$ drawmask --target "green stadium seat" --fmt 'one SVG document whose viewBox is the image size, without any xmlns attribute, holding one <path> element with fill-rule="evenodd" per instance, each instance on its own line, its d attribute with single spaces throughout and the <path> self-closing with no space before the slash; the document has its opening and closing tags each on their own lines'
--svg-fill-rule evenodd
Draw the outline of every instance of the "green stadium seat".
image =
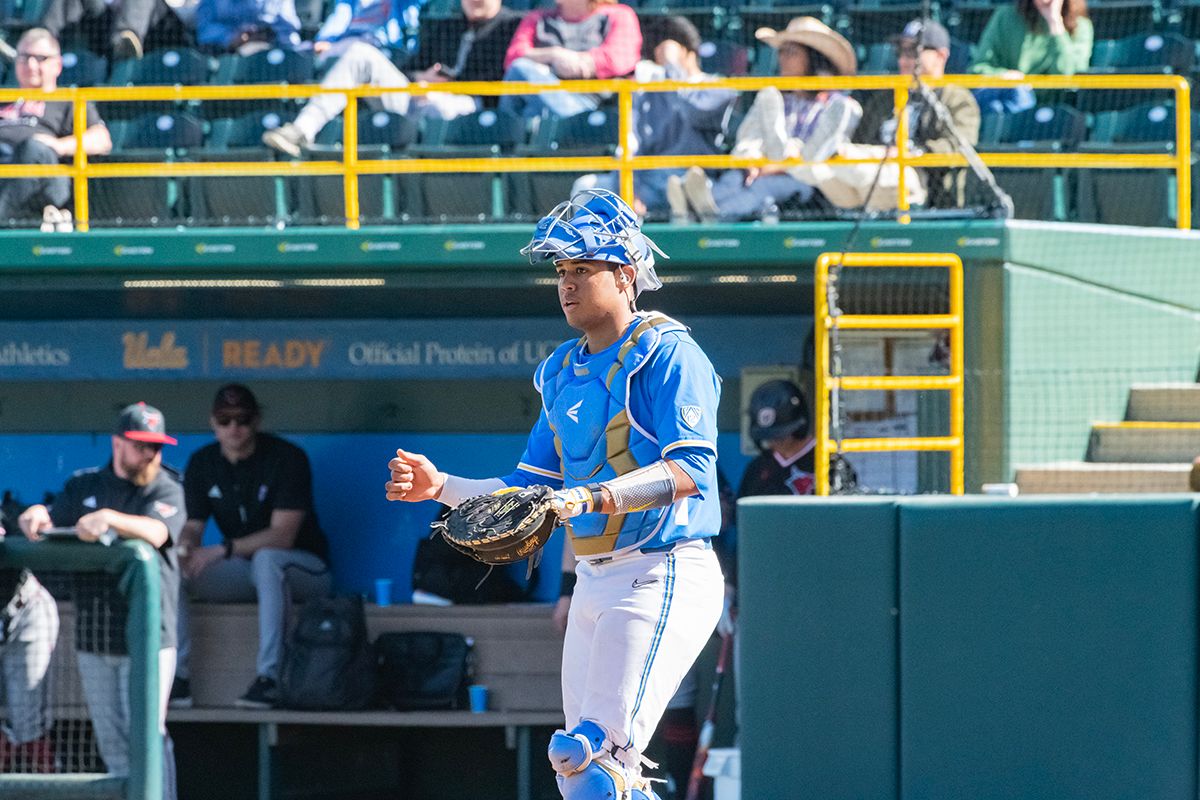
<svg viewBox="0 0 1200 800">
<path fill-rule="evenodd" d="M 487 110 L 447 121 L 436 118 L 425 119 L 420 143 L 408 150 L 409 155 L 421 158 L 473 157 L 491 157 L 508 153 L 525 140 L 525 122 L 520 116 L 500 111 Z M 504 184 L 500 175 L 493 173 L 441 173 L 417 175 L 417 181 L 424 213 L 437 221 L 479 221 L 498 218 L 504 215 Z"/>
<path fill-rule="evenodd" d="M 891 37 L 900 32 L 908 22 L 928 12 L 935 20 L 940 17 L 939 3 L 935 2 L 928 5 L 910 0 L 862 0 L 844 7 L 838 15 L 835 27 L 853 43 L 864 44 L 886 43 Z"/>
<path fill-rule="evenodd" d="M 314 76 L 314 61 L 312 51 L 293 51 L 274 48 L 247 56 L 228 54 L 220 57 L 211 82 L 218 85 L 243 84 L 305 84 L 311 82 Z"/>
<path fill-rule="evenodd" d="M 207 83 L 212 64 L 210 58 L 196 50 L 188 48 L 169 48 L 148 52 L 143 59 L 129 59 L 118 61 L 112 65 L 107 84 L 115 86 L 197 85 Z M 176 109 L 176 104 L 168 102 L 149 102 L 124 101 L 104 103 L 101 108 L 101 113 L 106 119 L 117 118 L 134 118 L 151 112 L 168 113 Z"/>
<path fill-rule="evenodd" d="M 1040 106 L 1017 114 L 987 116 L 999 118 L 999 132 L 989 133 L 995 140 L 988 143 L 987 149 L 996 152 L 1056 152 L 1074 150 L 1087 133 L 1086 119 L 1080 111 L 1066 106 Z M 1068 218 L 1069 198 L 1066 176 L 1062 171 L 1053 169 L 998 168 L 994 170 L 998 184 L 1013 198 L 1017 217 L 1021 218 L 1062 220 Z"/>
<path fill-rule="evenodd" d="M 1151 226 L 1174 226 L 1176 219 L 1175 172 L 1163 170 L 1081 170 L 1077 182 L 1079 221 L 1112 224 Z M 1090 139 L 1080 145 L 1080 151 L 1098 153 L 1128 152 L 1147 153 L 1174 153 L 1175 109 L 1172 104 L 1146 104 L 1131 109 L 1097 114 L 1093 121 Z M 1200 113 L 1191 111 L 1193 130 L 1200 122 Z M 1193 154 L 1193 185 L 1197 179 L 1196 158 Z"/>
<path fill-rule="evenodd" d="M 294 192 L 295 179 L 281 176 L 217 176 L 188 178 L 189 218 L 194 224 L 235 226 L 246 225 L 273 225 L 288 221 Z M 267 112 L 247 114 L 237 118 L 214 120 L 205 148 L 194 154 L 197 161 L 265 162 L 274 160 L 275 153 L 261 143 L 262 133 L 292 120 L 288 113 Z"/>
<path fill-rule="evenodd" d="M 89 181 L 90 215 L 95 226 L 152 226 L 175 224 L 181 195 L 180 182 L 172 178 L 138 177 L 95 179 Z M 110 124 L 110 134 L 114 139 L 114 152 L 108 156 L 92 158 L 97 162 L 160 162 L 186 160 L 191 157 L 191 151 L 204 142 L 204 122 L 189 114 L 177 112 L 165 114 L 148 114 L 128 122 L 116 121 Z"/>
<path fill-rule="evenodd" d="M 1124 72 L 1144 73 L 1171 72 L 1178 74 L 1189 74 L 1195 62 L 1195 43 L 1178 34 L 1155 32 L 1126 37 L 1116 40 L 1097 40 L 1094 45 L 1089 72 L 1097 73 Z"/>
<path fill-rule="evenodd" d="M 394 175 L 359 175 L 360 220 L 363 224 L 422 216 L 416 175 L 402 173 Z M 414 117 L 397 115 L 382 110 L 359 115 L 359 160 L 395 158 L 418 140 L 419 127 Z M 344 185 L 341 176 L 302 176 L 297 179 L 298 206 L 296 220 L 301 224 L 344 224 Z M 342 121 L 340 116 L 324 128 L 309 152 L 309 158 L 323 160 L 340 160 L 342 156 Z"/>
<path fill-rule="evenodd" d="M 617 148 L 619 119 L 615 111 L 595 110 L 564 118 L 550 117 L 543 120 L 530 143 L 517 146 L 516 155 L 535 157 L 571 157 L 605 155 L 612 156 Z M 565 172 L 546 172 L 512 173 L 508 176 L 512 194 L 511 213 L 520 218 L 538 218 L 555 205 L 568 197 L 573 184 L 584 173 L 577 171 Z"/>
<path fill-rule="evenodd" d="M 63 69 L 58 80 L 58 87 L 87 87 L 99 85 L 104 83 L 108 73 L 108 63 L 107 59 L 88 50 L 68 50 L 62 54 Z"/>
<path fill-rule="evenodd" d="M 972 43 L 977 42 L 985 27 L 997 7 L 1006 4 L 1000 0 L 966 0 L 962 2 L 954 2 L 945 14 L 944 23 L 954 37 Z"/>
<path fill-rule="evenodd" d="M 891 42 L 877 42 L 867 45 L 861 45 L 857 48 L 858 54 L 859 73 L 868 75 L 879 74 L 896 74 L 898 70 L 896 49 Z"/>
<path fill-rule="evenodd" d="M 701 67 L 707 73 L 725 76 L 746 76 L 749 72 L 749 50 L 744 44 L 724 39 L 718 39 L 702 42 L 699 53 L 701 60 Z"/>
<path fill-rule="evenodd" d="M 1158 27 L 1162 19 L 1163 11 L 1160 3 L 1153 0 L 1092 0 L 1088 5 L 1088 17 L 1092 22 L 1096 39 L 1120 38 L 1129 35 L 1153 30 Z"/>
</svg>

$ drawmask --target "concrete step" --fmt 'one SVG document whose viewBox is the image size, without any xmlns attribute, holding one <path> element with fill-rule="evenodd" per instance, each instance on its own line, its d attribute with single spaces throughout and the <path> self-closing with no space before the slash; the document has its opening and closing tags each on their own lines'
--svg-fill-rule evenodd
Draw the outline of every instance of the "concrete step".
<svg viewBox="0 0 1200 800">
<path fill-rule="evenodd" d="M 1015 477 L 1020 494 L 1083 493 L 1138 493 L 1189 492 L 1190 463 L 1149 463 L 1103 464 L 1084 462 L 1053 462 L 1045 464 L 1018 466 Z"/>
<path fill-rule="evenodd" d="M 1131 421 L 1158 421 L 1177 422 L 1200 421 L 1200 383 L 1184 383 L 1145 383 L 1133 384 L 1130 390 L 1127 417 Z"/>
<path fill-rule="evenodd" d="M 1110 463 L 1158 463 L 1185 462 L 1189 463 L 1200 454 L 1200 422 L 1122 422 L 1118 423 L 1093 423 L 1088 450 L 1087 460 L 1091 462 Z"/>
</svg>

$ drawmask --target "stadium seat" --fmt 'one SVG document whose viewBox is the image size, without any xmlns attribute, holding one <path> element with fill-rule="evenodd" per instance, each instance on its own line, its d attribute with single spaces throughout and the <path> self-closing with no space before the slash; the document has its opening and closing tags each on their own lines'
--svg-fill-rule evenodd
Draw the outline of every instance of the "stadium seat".
<svg viewBox="0 0 1200 800">
<path fill-rule="evenodd" d="M 1004 2 L 989 0 L 965 0 L 961 2 L 954 2 L 945 15 L 944 22 L 954 38 L 960 39 L 967 42 L 978 42 L 981 34 L 997 7 L 1004 5 Z"/>
<path fill-rule="evenodd" d="M 511 152 L 525 137 L 525 122 L 521 117 L 504 112 L 487 110 L 447 121 L 436 118 L 426 119 L 420 143 L 408 151 L 410 155 L 421 158 L 474 157 L 492 157 Z M 438 173 L 417 175 L 422 207 L 427 215 L 436 220 L 485 220 L 504 216 L 504 184 L 496 173 Z"/>
<path fill-rule="evenodd" d="M 928 10 L 936 20 L 939 16 L 939 8 L 936 2 L 930 5 L 910 0 L 859 0 L 859 2 L 847 4 L 838 14 L 835 27 L 853 43 L 868 45 L 887 42 L 889 38 L 900 32 L 908 22 L 923 15 Z"/>
<path fill-rule="evenodd" d="M 418 202 L 417 179 L 413 174 L 401 173 L 394 175 L 359 175 L 360 222 L 367 224 L 377 221 L 420 217 L 423 212 Z M 420 129 L 414 117 L 397 115 L 382 110 L 359 115 L 359 159 L 396 158 L 405 149 L 417 141 Z M 344 223 L 344 185 L 341 176 L 302 176 L 297 179 L 298 203 L 296 221 L 302 224 Z M 341 160 L 342 154 L 343 125 L 340 116 L 324 128 L 309 153 L 309 158 L 321 160 Z"/>
<path fill-rule="evenodd" d="M 148 52 L 143 59 L 129 59 L 118 61 L 111 65 L 108 84 L 114 86 L 194 85 L 207 83 L 211 65 L 209 57 L 192 48 L 171 48 Z M 150 113 L 170 113 L 177 110 L 176 104 L 169 102 L 152 102 L 122 101 L 104 103 L 100 111 L 106 119 L 117 118 L 134 118 Z"/>
<path fill-rule="evenodd" d="M 1142 226 L 1173 226 L 1176 218 L 1175 198 L 1176 184 L 1174 172 L 1162 170 L 1081 170 L 1077 183 L 1079 221 Z M 1146 104 L 1127 110 L 1097 114 L 1093 122 L 1090 139 L 1080 145 L 1080 151 L 1096 153 L 1126 152 L 1147 153 L 1174 153 L 1175 109 L 1172 104 Z M 1192 111 L 1193 130 L 1200 121 L 1200 113 Z M 1196 180 L 1196 159 L 1193 154 L 1193 185 Z M 1130 197 L 1136 197 L 1139 202 L 1129 202 Z"/>
<path fill-rule="evenodd" d="M 889 42 L 878 42 L 858 47 L 859 74 L 896 74 L 898 70 L 895 46 Z"/>
<path fill-rule="evenodd" d="M 724 76 L 746 76 L 749 72 L 749 49 L 741 43 L 723 39 L 702 42 L 699 52 L 701 63 L 701 68 L 707 73 Z"/>
<path fill-rule="evenodd" d="M 1086 134 L 1086 118 L 1078 110 L 1064 106 L 1040 106 L 1017 114 L 999 115 L 999 130 L 995 135 L 995 141 L 988 144 L 987 149 L 996 152 L 1057 152 L 1074 150 Z M 1013 198 L 1017 217 L 1029 219 L 1067 219 L 1070 199 L 1065 175 L 1057 169 L 998 168 L 994 170 L 998 184 Z"/>
<path fill-rule="evenodd" d="M 569 157 L 613 155 L 617 148 L 619 116 L 615 111 L 595 110 L 564 118 L 550 117 L 543 120 L 530 143 L 517 147 L 516 155 L 535 157 Z M 576 170 L 568 172 L 547 172 L 509 173 L 509 184 L 512 190 L 512 213 L 519 218 L 537 218 L 569 195 L 573 183 L 584 173 Z"/>
<path fill-rule="evenodd" d="M 138 177 L 94 179 L 89 182 L 90 212 L 93 223 L 98 226 L 151 226 L 174 224 L 180 196 L 180 182 L 173 178 Z M 110 124 L 110 133 L 114 138 L 114 152 L 108 156 L 92 158 L 98 162 L 164 162 L 190 159 L 192 150 L 202 144 L 204 136 L 203 122 L 190 114 L 178 112 L 165 114 L 149 114 L 127 122 L 116 121 Z"/>
<path fill-rule="evenodd" d="M 107 59 L 88 50 L 69 50 L 62 54 L 63 68 L 58 80 L 58 87 L 88 87 L 103 84 L 108 75 L 108 63 Z"/>
<path fill-rule="evenodd" d="M 305 84 L 311 82 L 314 76 L 314 59 L 311 51 L 293 51 L 274 48 L 248 56 L 226 55 L 219 57 L 217 68 L 212 77 L 212 83 L 219 85 L 240 84 Z"/>
<path fill-rule="evenodd" d="M 1195 44 L 1176 33 L 1155 33 L 1137 35 L 1115 40 L 1097 40 L 1094 44 L 1089 71 L 1094 73 L 1125 72 L 1172 72 L 1178 74 L 1189 74 L 1195 62 Z"/>
<path fill-rule="evenodd" d="M 295 187 L 295 179 L 281 176 L 221 176 L 217 177 L 194 177 L 188 180 L 189 218 L 198 224 L 225 225 L 272 225 L 288 221 Z M 291 121 L 292 114 L 271 111 L 264 113 L 254 112 L 235 118 L 214 120 L 205 148 L 194 155 L 198 161 L 264 162 L 274 160 L 276 154 L 262 144 L 261 137 L 265 131 Z"/>
<path fill-rule="evenodd" d="M 1095 38 L 1099 40 L 1120 37 L 1155 29 L 1159 25 L 1162 15 L 1161 4 L 1152 0 L 1092 0 L 1088 4 L 1088 16 L 1093 25 Z"/>
</svg>

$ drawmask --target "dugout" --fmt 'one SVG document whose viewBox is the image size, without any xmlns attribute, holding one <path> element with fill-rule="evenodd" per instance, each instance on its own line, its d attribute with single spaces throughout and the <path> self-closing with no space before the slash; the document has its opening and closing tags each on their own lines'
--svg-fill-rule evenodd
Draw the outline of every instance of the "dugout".
<svg viewBox="0 0 1200 800">
<path fill-rule="evenodd" d="M 142 397 L 162 408 L 181 443 L 168 457 L 181 467 L 192 450 L 210 440 L 206 415 L 214 387 L 230 379 L 250 383 L 265 405 L 265 427 L 296 439 L 312 456 L 318 511 L 332 538 L 335 573 L 341 588 L 366 592 L 383 571 L 404 596 L 411 555 L 433 509 L 387 504 L 382 498 L 385 460 L 398 444 L 427 452 L 445 468 L 476 476 L 508 470 L 539 407 L 529 376 L 543 352 L 571 334 L 556 311 L 553 276 L 545 266 L 530 266 L 517 252 L 529 236 L 528 226 L 411 226 L 401 228 L 165 231 L 103 230 L 63 237 L 21 232 L 0 233 L 6 257 L 0 268 L 0 466 L 20 500 L 34 503 L 77 468 L 106 458 L 108 423 L 119 406 Z M 1083 455 L 1091 419 L 1121 417 L 1129 384 L 1138 380 L 1195 380 L 1200 349 L 1200 284 L 1191 278 L 1200 237 L 1189 232 L 1015 221 L 929 220 L 911 223 L 865 222 L 855 240 L 859 252 L 957 252 L 966 269 L 967 488 L 1010 479 L 1014 465 Z M 738 438 L 741 369 L 751 365 L 803 363 L 812 310 L 812 263 L 819 253 L 841 248 L 851 224 L 829 223 L 648 228 L 671 258 L 660 265 L 666 288 L 645 303 L 684 320 L 710 354 L 725 382 L 719 418 L 722 469 L 736 484 L 747 457 Z M 872 271 L 874 282 L 850 291 L 862 302 L 901 310 L 929 302 L 941 289 L 899 271 Z M 915 423 L 934 436 L 945 418 L 943 397 L 919 397 Z M 917 464 L 923 489 L 937 489 L 941 468 L 936 462 Z M 552 599 L 556 587 L 542 586 L 537 595 Z"/>
</svg>

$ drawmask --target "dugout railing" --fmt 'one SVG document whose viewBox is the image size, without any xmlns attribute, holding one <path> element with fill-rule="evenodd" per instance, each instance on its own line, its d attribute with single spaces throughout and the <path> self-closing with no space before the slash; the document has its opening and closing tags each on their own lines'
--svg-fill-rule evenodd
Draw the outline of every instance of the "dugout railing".
<svg viewBox="0 0 1200 800">
<path fill-rule="evenodd" d="M 146 543 L 120 540 L 111 546 L 74 540 L 30 542 L 17 533 L 0 538 L 0 570 L 30 569 L 36 576 L 50 574 L 106 575 L 127 604 L 129 612 L 125 621 L 125 644 L 129 659 L 129 775 L 116 776 L 101 772 L 59 772 L 41 773 L 0 771 L 0 798 L 76 797 L 81 798 L 120 798 L 124 800 L 161 800 L 163 793 L 162 737 L 158 725 L 159 687 L 158 672 L 161 612 L 158 555 Z M 62 662 L 76 648 L 64 645 L 72 640 L 65 624 L 51 660 L 50 670 L 75 670 L 75 665 Z M 50 715 L 55 716 L 57 711 L 51 698 Z M 61 607 L 65 598 L 55 597 Z"/>
<path fill-rule="evenodd" d="M 339 90 L 312 85 L 101 87 L 63 89 L 41 95 L 45 99 L 73 101 L 75 130 L 86 129 L 86 102 L 166 102 L 306 99 L 321 94 L 344 94 L 348 100 L 343 116 L 343 152 L 341 161 L 314 160 L 255 162 L 217 161 L 92 163 L 80 149 L 70 165 L 0 165 L 0 178 L 60 175 L 73 179 L 76 230 L 89 230 L 88 179 L 213 176 L 341 176 L 344 184 L 345 227 L 356 230 L 360 224 L 358 182 L 360 175 L 417 173 L 620 172 L 621 195 L 632 200 L 634 171 L 697 166 L 713 169 L 761 167 L 771 163 L 794 167 L 806 163 L 801 159 L 736 158 L 724 155 L 638 156 L 631 148 L 634 97 L 637 93 L 694 90 L 696 84 L 676 81 L 643 82 L 612 80 L 606 81 L 565 81 L 551 86 L 519 82 L 415 84 L 400 88 L 360 87 Z M 619 115 L 617 150 L 614 156 L 358 159 L 358 99 L 392 93 L 423 95 L 431 92 L 483 96 L 535 94 L 550 91 L 615 94 Z M 1192 223 L 1190 84 L 1181 75 L 1108 75 L 1034 76 L 1006 80 L 995 76 L 957 75 L 924 79 L 929 86 L 957 85 L 967 88 L 1031 86 L 1034 90 L 1160 90 L 1174 93 L 1175 140 L 1172 152 L 982 152 L 982 160 L 991 167 L 1007 168 L 1172 170 L 1176 180 L 1176 227 L 1188 230 Z M 907 107 L 912 80 L 906 76 L 786 77 L 724 78 L 706 83 L 705 88 L 727 88 L 750 93 L 771 85 L 783 90 L 891 90 L 896 110 Z M 901 222 L 909 209 L 904 167 L 965 167 L 966 159 L 958 154 L 909 154 L 907 146 L 908 114 L 898 114 L 896 163 L 900 165 L 897 201 Z M 0 104 L 28 98 L 29 90 L 1 89 Z M 876 159 L 838 159 L 830 163 L 875 164 Z"/>
</svg>

